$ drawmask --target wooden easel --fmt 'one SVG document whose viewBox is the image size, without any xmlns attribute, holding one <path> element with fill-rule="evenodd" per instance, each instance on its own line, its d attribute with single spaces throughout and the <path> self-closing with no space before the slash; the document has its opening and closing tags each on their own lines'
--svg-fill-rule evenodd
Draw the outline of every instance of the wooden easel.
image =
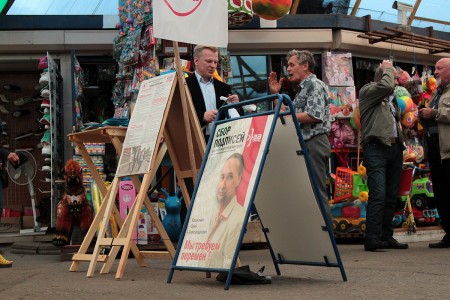
<svg viewBox="0 0 450 300">
<path fill-rule="evenodd" d="M 70 271 L 77 271 L 80 261 L 90 261 L 86 277 L 93 277 L 97 262 L 104 262 L 100 273 L 104 274 L 109 272 L 121 247 L 123 247 L 121 257 L 116 274 L 116 279 L 122 278 L 130 250 L 140 266 L 146 266 L 143 257 L 160 258 L 173 258 L 175 254 L 175 249 L 149 199 L 147 193 L 149 187 L 164 156 L 168 150 L 184 198 L 187 206 L 189 205 L 190 197 L 186 186 L 185 179 L 190 177 L 195 183 L 205 150 L 205 143 L 190 95 L 186 88 L 180 61 L 177 41 L 173 42 L 177 69 L 177 74 L 170 93 L 160 128 L 157 137 L 157 141 L 164 141 L 155 146 L 154 152 L 149 171 L 144 174 L 142 184 L 137 175 L 130 176 L 138 193 L 125 221 L 121 218 L 115 203 L 120 177 L 116 177 L 113 181 L 102 201 L 100 208 L 77 254 L 73 256 Z M 167 251 L 140 251 L 133 241 L 132 236 L 142 205 L 146 207 L 162 239 Z M 110 216 L 113 216 L 120 228 L 118 236 L 114 238 L 104 238 Z M 100 227 L 93 254 L 85 254 L 99 226 Z M 101 254 L 100 252 L 104 246 L 111 246 L 110 254 Z M 182 125 L 179 120 L 183 120 Z"/>
</svg>

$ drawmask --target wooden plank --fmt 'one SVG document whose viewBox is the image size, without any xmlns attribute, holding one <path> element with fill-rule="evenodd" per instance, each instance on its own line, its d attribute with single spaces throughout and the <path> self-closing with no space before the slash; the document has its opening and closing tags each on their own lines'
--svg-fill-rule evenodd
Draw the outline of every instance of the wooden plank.
<svg viewBox="0 0 450 300">
<path fill-rule="evenodd" d="M 141 251 L 142 256 L 148 258 L 168 259 L 173 259 L 172 255 L 168 252 L 160 251 Z"/>
<path fill-rule="evenodd" d="M 92 254 L 73 254 L 72 260 L 79 261 L 90 261 L 92 258 Z M 97 259 L 100 262 L 105 262 L 108 258 L 108 256 L 106 255 L 99 255 Z"/>
</svg>

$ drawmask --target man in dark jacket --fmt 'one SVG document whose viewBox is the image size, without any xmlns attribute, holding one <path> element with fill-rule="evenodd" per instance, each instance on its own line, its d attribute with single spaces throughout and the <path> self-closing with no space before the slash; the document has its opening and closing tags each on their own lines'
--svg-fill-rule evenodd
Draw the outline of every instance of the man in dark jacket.
<svg viewBox="0 0 450 300">
<path fill-rule="evenodd" d="M 448 193 L 448 189 L 450 185 L 450 142 L 449 138 L 450 134 L 450 58 L 442 58 L 435 64 L 435 75 L 439 85 L 437 89 L 433 94 L 431 98 L 429 107 L 421 108 L 419 116 L 425 130 L 425 150 L 426 156 L 429 162 L 432 184 L 437 208 L 445 234 L 442 240 L 438 242 L 429 244 L 429 248 L 450 248 L 450 203 Z"/>
<path fill-rule="evenodd" d="M 393 229 L 392 220 L 396 205 L 402 170 L 404 143 L 400 121 L 400 111 L 393 93 L 396 82 L 396 72 L 390 60 L 384 60 L 376 71 L 374 81 L 363 86 L 359 93 L 359 106 L 361 117 L 361 144 L 364 150 L 364 164 L 367 170 L 368 179 L 369 197 L 367 208 L 365 240 L 364 248 L 367 252 L 385 248 L 392 249 L 406 249 L 409 245 L 400 243 L 393 238 Z"/>
<path fill-rule="evenodd" d="M 227 99 L 226 103 L 232 103 L 240 101 L 237 95 L 231 93 L 231 87 L 227 84 L 213 77 L 219 63 L 218 48 L 210 46 L 198 45 L 194 48 L 194 55 L 195 73 L 186 78 L 186 82 L 190 92 L 197 116 L 203 131 L 206 142 L 208 141 L 212 128 L 212 123 L 215 119 L 219 108 L 226 102 L 220 99 L 221 96 L 228 98 Z"/>
</svg>

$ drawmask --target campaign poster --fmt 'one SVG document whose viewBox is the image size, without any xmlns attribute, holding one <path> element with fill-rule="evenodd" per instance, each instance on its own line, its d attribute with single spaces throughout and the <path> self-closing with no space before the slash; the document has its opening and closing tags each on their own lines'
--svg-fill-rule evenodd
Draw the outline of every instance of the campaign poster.
<svg viewBox="0 0 450 300">
<path fill-rule="evenodd" d="M 157 138 L 161 127 L 162 121 L 169 97 L 173 88 L 176 72 L 166 74 L 143 81 L 141 84 L 139 92 L 128 127 L 116 173 L 116 177 L 121 177 L 136 174 L 143 174 L 149 172 L 154 150 L 157 143 Z"/>
<path fill-rule="evenodd" d="M 270 130 L 274 115 L 240 119 L 217 125 L 214 137 L 200 181 L 197 192 L 193 199 L 193 204 L 175 266 L 180 266 L 219 269 L 230 269 L 243 226 L 257 175 Z"/>
</svg>

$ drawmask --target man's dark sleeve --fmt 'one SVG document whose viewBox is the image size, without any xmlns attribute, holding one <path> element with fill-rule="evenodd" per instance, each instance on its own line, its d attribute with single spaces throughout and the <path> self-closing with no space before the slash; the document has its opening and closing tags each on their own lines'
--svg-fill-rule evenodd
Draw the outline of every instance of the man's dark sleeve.
<svg viewBox="0 0 450 300">
<path fill-rule="evenodd" d="M 5 160 L 7 159 L 9 154 L 10 154 L 10 151 L 6 149 L 2 148 L 0 148 L 0 160 Z"/>
</svg>

